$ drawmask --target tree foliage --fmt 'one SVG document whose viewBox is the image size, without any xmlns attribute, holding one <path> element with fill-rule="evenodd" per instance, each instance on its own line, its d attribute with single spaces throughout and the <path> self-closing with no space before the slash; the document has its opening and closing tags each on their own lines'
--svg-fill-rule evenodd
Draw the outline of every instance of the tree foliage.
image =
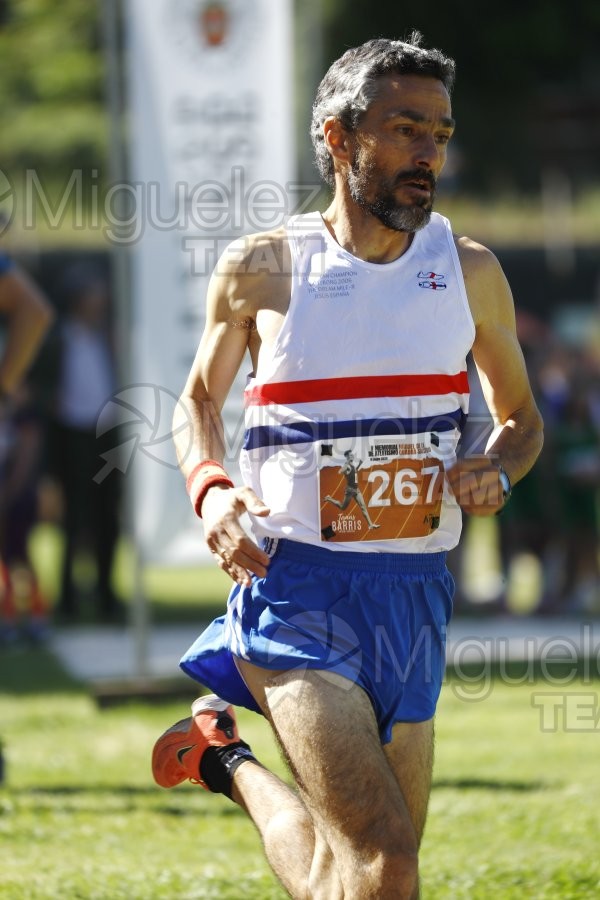
<svg viewBox="0 0 600 900">
<path fill-rule="evenodd" d="M 455 146 L 460 150 L 460 188 L 508 188 L 538 192 L 541 168 L 561 169 L 575 183 L 585 184 L 600 179 L 600 68 L 600 3 L 596 0 L 502 0 L 501 4 L 476 0 L 421 0 L 420 4 L 394 0 L 296 0 L 296 5 L 313 4 L 322 8 L 325 42 L 323 69 L 346 48 L 376 36 L 404 37 L 415 27 L 424 33 L 426 46 L 438 46 L 456 59 L 458 76 L 453 103 L 458 125 Z M 63 179 L 73 168 L 106 170 L 107 116 L 104 98 L 104 60 L 100 26 L 101 0 L 0 0 L 0 168 L 14 174 L 35 166 L 45 178 Z"/>
<path fill-rule="evenodd" d="M 32 0 L 3 0 L 0 8 L 0 166 L 15 174 L 28 167 L 40 169 L 49 176 L 61 177 L 72 168 L 91 168 L 101 166 L 105 155 L 107 126 L 103 92 L 103 58 L 100 37 L 98 5 L 92 0 Z"/>
<path fill-rule="evenodd" d="M 394 0 L 323 0 L 326 22 L 326 64 L 347 48 L 375 36 L 404 38 L 415 28 L 423 33 L 426 46 L 437 46 L 457 61 L 457 81 L 452 102 L 458 124 L 456 142 L 464 157 L 463 182 L 484 187 L 516 187 L 526 190 L 539 189 L 539 169 L 546 165 L 564 170 L 573 179 L 587 182 L 600 179 L 600 4 L 595 0 L 503 0 L 497 3 L 478 0 L 423 0 L 419 3 Z"/>
</svg>

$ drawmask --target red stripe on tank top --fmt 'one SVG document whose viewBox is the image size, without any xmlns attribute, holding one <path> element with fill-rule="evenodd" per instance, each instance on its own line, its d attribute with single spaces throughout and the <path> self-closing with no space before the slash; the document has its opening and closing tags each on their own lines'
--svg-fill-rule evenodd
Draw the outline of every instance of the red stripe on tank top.
<svg viewBox="0 0 600 900">
<path fill-rule="evenodd" d="M 343 378 L 319 379 L 253 385 L 245 391 L 245 406 L 255 406 L 274 404 L 285 405 L 332 400 L 341 400 L 371 398 L 442 395 L 453 393 L 463 394 L 470 393 L 467 372 L 463 371 L 453 375 L 439 374 L 426 374 L 383 376 L 370 376 Z"/>
</svg>

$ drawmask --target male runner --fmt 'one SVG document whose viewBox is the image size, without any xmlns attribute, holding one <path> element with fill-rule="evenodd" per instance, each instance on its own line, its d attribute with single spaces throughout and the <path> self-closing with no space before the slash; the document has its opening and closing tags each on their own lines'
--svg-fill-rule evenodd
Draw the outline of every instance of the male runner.
<svg viewBox="0 0 600 900">
<path fill-rule="evenodd" d="M 181 459 L 188 490 L 217 563 L 235 581 L 225 616 L 213 623 L 181 660 L 183 669 L 216 692 L 194 702 L 192 716 L 168 730 L 155 745 L 152 770 L 159 785 L 172 786 L 188 778 L 231 797 L 254 820 L 273 870 L 294 898 L 412 898 L 418 896 L 418 854 L 431 784 L 434 711 L 443 675 L 445 627 L 450 615 L 453 586 L 444 557 L 459 539 L 461 512 L 492 516 L 504 506 L 513 484 L 530 469 L 542 446 L 542 427 L 516 337 L 512 296 L 496 258 L 467 237 L 453 237 L 448 221 L 432 211 L 435 188 L 454 128 L 449 97 L 455 65 L 439 51 L 421 49 L 419 34 L 406 43 L 379 38 L 346 52 L 329 70 L 319 88 L 313 110 L 312 134 L 318 167 L 335 194 L 326 212 L 292 218 L 286 228 L 236 242 L 220 261 L 209 288 L 206 327 L 182 400 L 195 426 L 195 453 Z M 319 508 L 339 443 L 350 442 L 369 464 L 368 506 L 381 510 L 379 531 L 363 530 L 343 541 L 323 543 Z M 235 488 L 224 470 L 221 410 L 247 349 L 252 358 L 255 373 L 245 392 L 246 430 L 241 458 L 244 486 Z M 465 358 L 471 347 L 497 428 L 486 455 L 456 462 L 455 449 L 469 404 Z M 291 790 L 257 762 L 238 736 L 231 703 L 258 710 L 269 720 L 289 764 L 298 791 Z M 249 512 L 256 542 L 241 529 L 240 515 Z M 251 263 L 259 256 L 273 258 L 273 273 Z"/>
</svg>

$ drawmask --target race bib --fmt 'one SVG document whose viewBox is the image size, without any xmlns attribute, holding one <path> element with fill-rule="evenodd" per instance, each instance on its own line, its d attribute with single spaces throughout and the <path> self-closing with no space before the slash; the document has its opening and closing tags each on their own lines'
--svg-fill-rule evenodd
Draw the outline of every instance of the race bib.
<svg viewBox="0 0 600 900">
<path fill-rule="evenodd" d="M 379 541 L 422 537 L 430 534 L 439 526 L 444 482 L 444 466 L 438 438 L 434 432 L 417 435 L 345 439 L 317 444 L 318 490 L 321 540 L 327 542 Z"/>
</svg>

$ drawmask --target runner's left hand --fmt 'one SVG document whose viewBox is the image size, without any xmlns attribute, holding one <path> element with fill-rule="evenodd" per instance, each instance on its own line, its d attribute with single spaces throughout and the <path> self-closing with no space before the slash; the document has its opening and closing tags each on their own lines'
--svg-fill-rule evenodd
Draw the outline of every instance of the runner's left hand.
<svg viewBox="0 0 600 900">
<path fill-rule="evenodd" d="M 492 459 L 485 457 L 481 457 L 477 459 L 461 459 L 450 469 L 446 471 L 446 477 L 452 491 L 459 505 L 466 513 L 482 516 L 489 516 L 494 515 L 504 506 L 504 496 L 498 464 Z"/>
</svg>

